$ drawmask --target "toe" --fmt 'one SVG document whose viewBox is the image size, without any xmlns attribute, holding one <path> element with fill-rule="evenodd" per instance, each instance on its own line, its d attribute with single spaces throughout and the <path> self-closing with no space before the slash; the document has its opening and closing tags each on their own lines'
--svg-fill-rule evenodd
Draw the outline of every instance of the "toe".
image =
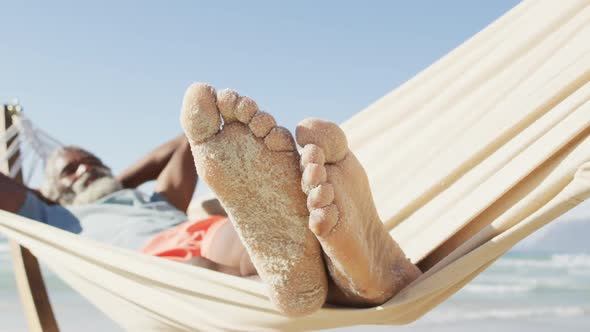
<svg viewBox="0 0 590 332">
<path fill-rule="evenodd" d="M 320 147 L 325 154 L 326 162 L 331 163 L 335 163 L 341 161 L 346 155 L 348 151 L 346 136 L 340 127 L 334 123 L 317 119 L 306 119 L 299 124 L 296 129 L 296 139 L 298 144 L 303 147 L 309 144 L 314 144 Z"/>
<path fill-rule="evenodd" d="M 258 107 L 255 101 L 248 97 L 240 97 L 237 103 L 235 111 L 235 115 L 238 120 L 244 124 L 248 124 L 252 119 L 258 110 Z"/>
<path fill-rule="evenodd" d="M 337 223 L 338 221 L 339 212 L 335 204 L 330 205 L 325 207 L 312 210 L 310 214 L 309 221 L 309 227 L 315 235 L 319 237 L 323 237 L 327 236 Z"/>
<path fill-rule="evenodd" d="M 303 147 L 301 154 L 301 166 L 304 168 L 311 163 L 323 165 L 325 162 L 325 156 L 321 148 L 314 144 L 308 144 Z"/>
<path fill-rule="evenodd" d="M 307 195 L 314 188 L 322 183 L 326 182 L 327 178 L 327 173 L 325 168 L 323 165 L 315 164 L 308 164 L 304 171 L 303 171 L 301 183 L 302 185 L 302 189 Z"/>
<path fill-rule="evenodd" d="M 181 115 L 181 124 L 186 135 L 193 143 L 201 143 L 218 132 L 221 124 L 221 118 L 216 105 L 216 96 L 215 89 L 209 85 L 204 83 L 193 83 L 187 90 L 184 97 Z"/>
<path fill-rule="evenodd" d="M 269 113 L 263 112 L 257 112 L 252 119 L 249 124 L 250 129 L 256 137 L 264 137 L 268 135 L 271 130 L 276 126 L 276 122 L 274 118 Z M 292 137 L 290 141 L 293 141 Z"/>
<path fill-rule="evenodd" d="M 277 152 L 290 152 L 296 150 L 295 142 L 290 132 L 286 128 L 280 127 L 273 127 L 264 139 L 264 141 L 269 150 Z"/>
<path fill-rule="evenodd" d="M 218 92 L 217 97 L 217 105 L 219 110 L 223 117 L 224 122 L 228 123 L 237 121 L 237 118 L 235 114 L 235 110 L 237 102 L 239 97 L 238 93 L 233 90 L 225 89 Z"/>
<path fill-rule="evenodd" d="M 334 189 L 331 183 L 323 183 L 310 190 L 307 201 L 307 206 L 310 211 L 314 209 L 321 208 L 329 205 L 333 202 L 334 198 Z"/>
</svg>

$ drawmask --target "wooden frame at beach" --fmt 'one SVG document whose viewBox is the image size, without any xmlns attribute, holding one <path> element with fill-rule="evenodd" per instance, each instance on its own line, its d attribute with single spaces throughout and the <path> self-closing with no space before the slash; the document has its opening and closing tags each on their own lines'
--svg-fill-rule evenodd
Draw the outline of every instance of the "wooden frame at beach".
<svg viewBox="0 0 590 332">
<path fill-rule="evenodd" d="M 59 330 L 51 305 L 37 259 L 32 255 L 30 251 L 11 240 L 10 244 L 16 282 L 26 318 L 29 331 L 36 332 L 58 332 Z M 17 105 L 0 105 L 2 112 L 0 119 L 0 132 L 6 131 L 12 124 L 12 113 Z M 0 171 L 9 174 L 11 167 L 18 160 L 19 154 L 18 151 L 13 157 L 4 162 L 0 163 Z M 14 138 L 5 143 L 0 142 L 0 155 L 6 153 L 9 145 L 17 138 Z M 22 173 L 20 170 L 15 179 L 22 182 Z"/>
</svg>

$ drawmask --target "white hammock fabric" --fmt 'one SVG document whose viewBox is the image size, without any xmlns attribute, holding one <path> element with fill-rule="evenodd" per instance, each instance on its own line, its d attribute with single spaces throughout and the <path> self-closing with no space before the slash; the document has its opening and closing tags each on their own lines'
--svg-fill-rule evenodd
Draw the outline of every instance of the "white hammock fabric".
<svg viewBox="0 0 590 332">
<path fill-rule="evenodd" d="M 14 117 L 14 126 L 19 130 L 19 135 L 28 145 L 43 163 L 47 161 L 51 153 L 58 147 L 64 145 L 56 139 L 46 133 L 41 129 L 34 126 L 30 119 L 21 113 L 16 117 Z"/>
<path fill-rule="evenodd" d="M 246 331 L 319 329 L 361 324 L 404 324 L 415 320 L 456 292 L 522 239 L 590 196 L 590 0 L 558 2 L 529 0 L 522 3 L 487 28 L 413 79 L 343 124 L 351 146 L 367 170 L 380 214 L 391 233 L 415 263 L 433 253 L 443 244 L 478 225 L 465 242 L 399 294 L 382 306 L 369 309 L 325 308 L 307 317 L 286 318 L 273 309 L 265 295 L 264 285 L 254 281 L 175 263 L 108 246 L 7 213 L 0 213 L 0 232 L 24 245 L 75 289 L 122 326 L 130 331 L 154 331 L 235 330 Z"/>
<path fill-rule="evenodd" d="M 30 161 L 29 169 L 28 173 L 24 179 L 24 183 L 29 183 L 35 171 L 39 161 L 42 161 L 44 167 L 45 163 L 49 156 L 55 149 L 63 144 L 40 129 L 35 127 L 29 118 L 23 113 L 19 111 L 16 116 L 12 116 L 13 124 L 3 132 L 0 133 L 0 142 L 4 144 L 14 139 L 0 158 L 0 163 L 3 163 L 12 158 L 18 151 L 19 155 L 11 168 L 9 176 L 14 178 L 18 172 L 22 170 L 24 160 Z"/>
</svg>

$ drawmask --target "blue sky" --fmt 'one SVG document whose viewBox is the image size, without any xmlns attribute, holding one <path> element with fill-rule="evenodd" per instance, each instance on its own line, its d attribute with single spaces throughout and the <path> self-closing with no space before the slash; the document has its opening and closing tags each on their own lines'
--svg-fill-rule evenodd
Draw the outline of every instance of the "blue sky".
<svg viewBox="0 0 590 332">
<path fill-rule="evenodd" d="M 238 1 L 215 2 L 211 1 L 0 1 L 2 14 L 0 65 L 0 100 L 5 102 L 17 97 L 35 123 L 65 143 L 81 145 L 96 153 L 117 172 L 157 145 L 181 132 L 178 117 L 184 89 L 193 81 L 208 81 L 220 88 L 233 88 L 254 98 L 262 108 L 274 114 L 280 124 L 292 130 L 297 122 L 307 117 L 318 117 L 338 122 L 343 121 L 402 83 L 457 46 L 518 3 L 513 0 L 476 1 L 469 0 L 365 1 L 299 1 L 295 2 L 267 1 L 246 2 Z"/>
</svg>

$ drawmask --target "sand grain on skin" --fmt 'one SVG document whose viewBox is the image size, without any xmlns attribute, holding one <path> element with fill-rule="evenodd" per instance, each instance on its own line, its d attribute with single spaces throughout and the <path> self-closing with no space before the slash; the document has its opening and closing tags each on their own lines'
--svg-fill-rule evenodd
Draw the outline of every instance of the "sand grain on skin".
<svg viewBox="0 0 590 332">
<path fill-rule="evenodd" d="M 307 227 L 306 197 L 299 189 L 301 176 L 298 157 L 292 136 L 285 136 L 285 129 L 275 126 L 274 120 L 267 114 L 253 115 L 252 109 L 257 106 L 250 98 L 239 97 L 242 102 L 235 102 L 235 109 L 231 109 L 232 102 L 218 101 L 224 108 L 224 114 L 236 114 L 230 123 L 226 122 L 223 129 L 204 139 L 197 133 L 200 142 L 192 141 L 191 146 L 198 173 L 215 193 L 228 213 L 261 278 L 269 287 L 269 295 L 273 303 L 283 312 L 290 315 L 301 315 L 313 312 L 323 305 L 327 291 L 327 282 L 319 244 L 317 240 Z M 214 113 L 210 109 L 200 110 L 199 107 L 208 107 L 209 103 L 202 104 L 189 100 L 181 118 L 187 135 L 191 141 L 191 119 L 208 119 L 211 115 L 220 116 L 216 108 Z M 207 91 L 206 87 L 196 86 L 188 89 L 199 89 L 198 93 L 187 91 L 187 96 L 195 95 L 199 96 Z M 224 91 L 222 96 L 234 98 L 237 94 Z M 255 123 L 249 127 L 247 122 L 254 119 Z M 193 115 L 200 112 L 203 116 Z"/>
<path fill-rule="evenodd" d="M 331 278 L 338 290 L 331 289 L 329 300 L 332 303 L 361 306 L 372 306 L 384 303 L 421 274 L 417 267 L 407 260 L 403 251 L 391 237 L 382 224 L 373 201 L 367 176 L 361 164 L 348 148 L 345 134 L 336 124 L 316 119 L 309 119 L 301 122 L 297 128 L 297 141 L 303 148 L 301 160 L 304 171 L 301 183 L 303 191 L 308 195 L 307 205 L 310 211 L 309 226 L 321 243 Z"/>
</svg>

